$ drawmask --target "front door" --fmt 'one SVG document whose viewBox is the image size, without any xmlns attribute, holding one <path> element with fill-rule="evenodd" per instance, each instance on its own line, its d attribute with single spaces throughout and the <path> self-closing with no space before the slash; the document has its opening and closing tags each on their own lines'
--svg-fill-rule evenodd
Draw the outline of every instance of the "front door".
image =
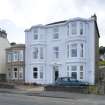
<svg viewBox="0 0 105 105">
<path fill-rule="evenodd" d="M 59 66 L 55 65 L 53 67 L 53 76 L 54 74 L 53 78 L 54 82 L 56 81 L 59 76 Z"/>
<path fill-rule="evenodd" d="M 59 76 L 59 72 L 57 71 L 55 71 L 55 82 Z"/>
</svg>

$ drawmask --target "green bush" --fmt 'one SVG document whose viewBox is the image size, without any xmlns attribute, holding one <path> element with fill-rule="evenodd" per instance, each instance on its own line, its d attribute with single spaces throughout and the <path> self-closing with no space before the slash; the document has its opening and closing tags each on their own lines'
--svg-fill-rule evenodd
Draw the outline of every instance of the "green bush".
<svg viewBox="0 0 105 105">
<path fill-rule="evenodd" d="M 90 85 L 89 88 L 89 93 L 93 94 L 97 94 L 97 86 L 95 85 Z"/>
<path fill-rule="evenodd" d="M 105 61 L 99 61 L 98 64 L 100 66 L 105 66 Z"/>
</svg>

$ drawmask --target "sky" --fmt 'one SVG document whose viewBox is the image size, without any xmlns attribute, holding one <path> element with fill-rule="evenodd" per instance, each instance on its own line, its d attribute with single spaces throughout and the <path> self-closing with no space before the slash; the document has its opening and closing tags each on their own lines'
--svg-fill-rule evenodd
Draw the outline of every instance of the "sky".
<svg viewBox="0 0 105 105">
<path fill-rule="evenodd" d="M 47 24 L 53 22 L 65 20 L 76 17 L 89 18 L 95 13 L 97 15 L 97 19 L 100 35 L 99 45 L 101 46 L 105 46 L 105 7 L 105 0 L 0 0 L 0 27 L 1 29 L 5 29 L 8 35 L 8 38 L 9 42 L 24 43 L 25 43 L 25 35 L 24 30 L 29 28 L 34 25 L 41 24 Z"/>
</svg>

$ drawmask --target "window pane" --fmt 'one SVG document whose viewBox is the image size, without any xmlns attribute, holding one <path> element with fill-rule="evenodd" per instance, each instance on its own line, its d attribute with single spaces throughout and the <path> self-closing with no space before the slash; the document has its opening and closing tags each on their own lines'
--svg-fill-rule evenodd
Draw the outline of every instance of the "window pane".
<svg viewBox="0 0 105 105">
<path fill-rule="evenodd" d="M 78 70 L 77 69 L 77 66 L 71 66 L 71 70 L 74 71 Z"/>
<path fill-rule="evenodd" d="M 59 47 L 55 47 L 53 48 L 54 52 L 54 56 L 55 58 L 59 58 Z"/>
<path fill-rule="evenodd" d="M 83 44 L 79 45 L 81 46 L 80 53 L 80 57 L 83 57 Z"/>
<path fill-rule="evenodd" d="M 80 79 L 83 79 L 83 72 L 80 72 Z"/>
<path fill-rule="evenodd" d="M 14 68 L 14 79 L 17 79 L 18 77 L 18 72 L 17 68 Z"/>
<path fill-rule="evenodd" d="M 68 71 L 67 73 L 67 77 L 69 77 L 70 76 Z"/>
<path fill-rule="evenodd" d="M 38 29 L 36 27 L 34 30 L 34 33 L 38 33 Z"/>
<path fill-rule="evenodd" d="M 17 78 L 17 72 L 15 72 L 15 78 Z"/>
<path fill-rule="evenodd" d="M 8 70 L 8 78 L 11 78 L 11 71 L 9 67 Z"/>
<path fill-rule="evenodd" d="M 58 47 L 54 47 L 54 51 L 58 52 L 57 51 L 60 49 Z"/>
<path fill-rule="evenodd" d="M 83 23 L 80 23 L 80 35 L 83 35 Z"/>
<path fill-rule="evenodd" d="M 23 61 L 24 57 L 23 58 L 24 53 L 23 55 L 23 50 L 19 51 L 19 60 L 22 61 Z"/>
<path fill-rule="evenodd" d="M 53 39 L 58 39 L 59 37 L 59 28 L 58 27 L 54 27 L 53 32 Z"/>
<path fill-rule="evenodd" d="M 73 35 L 77 33 L 76 30 L 77 32 L 77 26 L 76 22 L 72 22 L 71 24 L 72 32 Z"/>
<path fill-rule="evenodd" d="M 77 49 L 72 49 L 71 52 L 71 56 L 73 57 L 77 57 Z"/>
<path fill-rule="evenodd" d="M 43 79 L 43 72 L 40 72 L 40 79 Z"/>
<path fill-rule="evenodd" d="M 9 52 L 7 56 L 9 57 L 7 58 L 9 63 L 10 61 L 11 63 L 12 57 L 11 58 L 12 54 L 10 53 Z"/>
<path fill-rule="evenodd" d="M 72 78 L 77 79 L 77 72 L 72 72 L 71 75 Z"/>
<path fill-rule="evenodd" d="M 59 34 L 58 33 L 54 33 L 54 34 L 53 38 L 56 39 L 60 38 L 59 37 Z"/>
<path fill-rule="evenodd" d="M 43 59 L 43 48 L 41 46 L 40 51 L 40 59 Z"/>
<path fill-rule="evenodd" d="M 83 71 L 83 66 L 80 66 L 80 71 Z"/>
<path fill-rule="evenodd" d="M 69 71 L 69 66 L 67 66 L 67 71 Z"/>
<path fill-rule="evenodd" d="M 53 29 L 53 33 L 54 31 L 55 33 L 59 31 L 59 28 L 58 27 L 54 27 Z"/>
<path fill-rule="evenodd" d="M 71 47 L 71 57 L 77 57 L 77 44 L 72 44 Z"/>
<path fill-rule="evenodd" d="M 37 70 L 36 66 L 34 69 L 33 67 L 33 71 L 37 71 Z"/>
<path fill-rule="evenodd" d="M 38 78 L 38 70 L 35 66 L 35 68 L 33 68 L 33 78 Z"/>
<path fill-rule="evenodd" d="M 37 72 L 34 72 L 33 75 L 34 78 L 37 78 Z"/>
<path fill-rule="evenodd" d="M 67 77 L 71 76 L 70 75 L 69 64 L 67 67 Z"/>
<path fill-rule="evenodd" d="M 69 36 L 69 24 L 67 27 L 67 36 Z"/>
<path fill-rule="evenodd" d="M 67 57 L 69 57 L 69 45 L 67 45 Z"/>
<path fill-rule="evenodd" d="M 23 67 L 20 67 L 19 74 L 19 79 L 23 79 Z"/>
<path fill-rule="evenodd" d="M 17 71 L 17 68 L 14 68 L 14 71 Z"/>
<path fill-rule="evenodd" d="M 40 79 L 43 79 L 43 66 L 40 66 Z"/>
<path fill-rule="evenodd" d="M 23 72 L 20 72 L 19 74 L 19 78 L 22 79 L 23 79 Z"/>
<path fill-rule="evenodd" d="M 33 58 L 36 59 L 38 58 L 38 48 L 34 48 L 33 51 Z"/>
<path fill-rule="evenodd" d="M 38 34 L 34 34 L 34 39 L 37 40 L 38 38 Z"/>
<path fill-rule="evenodd" d="M 18 61 L 18 52 L 13 52 L 13 61 Z"/>
</svg>

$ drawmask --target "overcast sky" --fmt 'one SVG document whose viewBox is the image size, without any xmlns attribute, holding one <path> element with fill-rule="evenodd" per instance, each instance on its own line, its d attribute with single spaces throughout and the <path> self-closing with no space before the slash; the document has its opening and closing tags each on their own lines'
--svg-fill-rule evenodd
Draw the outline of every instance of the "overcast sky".
<svg viewBox="0 0 105 105">
<path fill-rule="evenodd" d="M 41 24 L 45 24 L 50 23 L 56 21 L 64 20 L 75 17 L 79 17 L 88 18 L 95 13 L 96 13 L 98 20 L 98 25 L 100 33 L 101 38 L 100 39 L 100 46 L 105 46 L 105 0 L 0 0 L 0 27 L 4 29 L 5 29 L 8 34 L 8 38 L 10 42 L 23 43 L 25 43 L 25 35 L 24 30 L 31 27 L 32 25 Z"/>
</svg>

